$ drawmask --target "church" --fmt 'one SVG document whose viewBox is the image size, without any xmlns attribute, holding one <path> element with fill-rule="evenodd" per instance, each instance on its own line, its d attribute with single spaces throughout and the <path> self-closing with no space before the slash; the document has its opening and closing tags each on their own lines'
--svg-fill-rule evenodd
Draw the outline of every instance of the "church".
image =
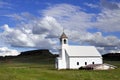
<svg viewBox="0 0 120 80">
<path fill-rule="evenodd" d="M 69 45 L 68 42 L 68 38 L 64 32 L 63 32 L 61 36 L 60 37 L 60 44 L 61 48 L 59 52 L 59 57 L 56 58 L 55 65 L 56 69 L 60 70 L 61 69 L 78 69 L 83 66 L 86 66 L 92 64 L 101 64 L 103 63 L 101 54 L 99 53 L 97 49 L 93 46 L 77 46 Z"/>
</svg>

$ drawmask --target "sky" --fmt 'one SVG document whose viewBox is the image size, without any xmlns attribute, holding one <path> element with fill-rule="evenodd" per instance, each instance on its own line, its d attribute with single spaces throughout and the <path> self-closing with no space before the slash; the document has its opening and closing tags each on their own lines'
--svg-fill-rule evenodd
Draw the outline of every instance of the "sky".
<svg viewBox="0 0 120 80">
<path fill-rule="evenodd" d="M 64 30 L 69 39 L 69 44 L 74 45 L 84 45 L 88 46 L 89 45 L 94 46 L 99 50 L 101 54 L 104 54 L 110 52 L 116 51 L 116 52 L 120 51 L 120 4 L 120 0 L 0 0 L 0 56 L 13 55 L 19 54 L 20 52 L 29 50 L 38 49 L 48 49 L 54 53 L 54 52 L 58 51 L 59 47 L 60 47 L 59 42 L 59 38 L 63 31 Z"/>
</svg>

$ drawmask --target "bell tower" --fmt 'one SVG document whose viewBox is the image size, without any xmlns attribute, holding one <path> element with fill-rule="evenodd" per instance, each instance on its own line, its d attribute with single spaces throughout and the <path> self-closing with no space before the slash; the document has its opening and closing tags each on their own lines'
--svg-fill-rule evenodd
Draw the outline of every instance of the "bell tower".
<svg viewBox="0 0 120 80">
<path fill-rule="evenodd" d="M 65 51 L 68 46 L 68 38 L 64 32 L 63 32 L 61 36 L 60 37 L 60 45 L 61 47 L 59 56 L 64 60 L 65 60 Z"/>
<path fill-rule="evenodd" d="M 68 45 L 68 38 L 64 32 L 63 32 L 61 36 L 60 37 L 60 44 L 63 45 Z"/>
<path fill-rule="evenodd" d="M 67 67 L 67 60 L 66 56 L 67 58 L 66 54 L 66 50 L 68 47 L 68 38 L 64 32 L 63 30 L 63 32 L 59 39 L 60 41 L 60 46 L 59 53 L 59 57 L 56 65 L 58 69 L 66 69 Z"/>
</svg>

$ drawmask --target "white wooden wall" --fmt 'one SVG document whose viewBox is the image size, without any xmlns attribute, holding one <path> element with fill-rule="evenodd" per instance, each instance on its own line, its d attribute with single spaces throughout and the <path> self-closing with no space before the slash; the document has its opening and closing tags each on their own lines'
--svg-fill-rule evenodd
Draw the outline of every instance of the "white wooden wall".
<svg viewBox="0 0 120 80">
<path fill-rule="evenodd" d="M 81 67 L 81 66 L 85 66 L 85 62 L 86 62 L 88 66 L 88 64 L 93 64 L 94 61 L 94 64 L 102 64 L 103 62 L 102 63 L 102 58 L 101 57 L 97 58 L 99 57 L 95 58 L 96 57 L 92 58 L 69 58 L 69 68 L 72 69 L 77 69 Z M 77 61 L 79 64 L 80 65 L 77 65 Z"/>
</svg>

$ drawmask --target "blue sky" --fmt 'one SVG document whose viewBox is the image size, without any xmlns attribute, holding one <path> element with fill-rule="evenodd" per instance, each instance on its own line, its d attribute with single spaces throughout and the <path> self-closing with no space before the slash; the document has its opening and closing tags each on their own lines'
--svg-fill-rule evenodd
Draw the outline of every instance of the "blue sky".
<svg viewBox="0 0 120 80">
<path fill-rule="evenodd" d="M 106 53 L 112 51 L 119 51 L 120 47 L 120 25 L 120 1 L 118 0 L 0 0 L 0 47 L 0 51 L 4 49 L 4 47 L 6 47 L 5 49 L 9 50 L 13 49 L 20 52 L 32 49 L 49 49 L 53 51 L 57 50 L 59 46 L 59 39 L 58 39 L 64 29 L 65 32 L 69 38 L 69 43 L 73 45 L 92 45 L 97 47 L 102 53 Z"/>
</svg>

